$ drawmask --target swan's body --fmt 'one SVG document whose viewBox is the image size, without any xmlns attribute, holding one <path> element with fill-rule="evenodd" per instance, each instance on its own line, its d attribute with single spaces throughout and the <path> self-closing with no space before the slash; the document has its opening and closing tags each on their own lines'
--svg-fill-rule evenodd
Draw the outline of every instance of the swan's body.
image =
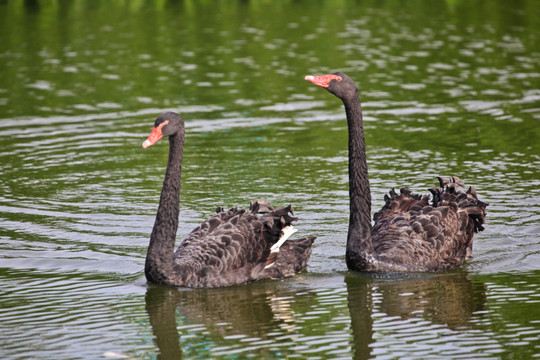
<svg viewBox="0 0 540 360">
<path fill-rule="evenodd" d="M 305 269 L 311 253 L 311 245 L 316 237 L 311 237 L 295 240 L 286 240 L 294 232 L 291 223 L 297 219 L 293 217 L 291 205 L 285 208 L 275 209 L 263 199 L 251 202 L 250 211 L 233 209 L 226 211 L 218 207 L 217 213 L 192 231 L 174 253 L 174 247 L 178 225 L 182 154 L 185 134 L 183 121 L 177 113 L 167 112 L 157 118 L 152 133 L 143 144 L 145 148 L 155 143 L 164 136 L 169 136 L 169 158 L 158 210 L 151 236 L 145 264 L 145 274 L 148 281 L 166 285 L 197 288 L 208 288 L 244 284 L 258 280 L 287 277 Z"/>
<path fill-rule="evenodd" d="M 359 271 L 384 272 L 425 272 L 449 270 L 459 266 L 471 256 L 474 232 L 483 230 L 486 204 L 478 200 L 475 190 L 471 188 L 465 193 L 457 188 L 465 186 L 458 177 L 452 177 L 448 180 L 439 178 L 440 187 L 429 189 L 433 196 L 432 203 L 428 202 L 429 196 L 413 195 L 407 188 L 402 188 L 399 195 L 392 190 L 385 198 L 386 202 L 382 209 L 374 215 L 374 226 L 371 221 L 371 198 L 367 166 L 361 105 L 358 95 L 358 90 L 353 80 L 343 73 L 338 72 L 333 74 L 320 76 L 306 76 L 306 80 L 324 88 L 343 101 L 348 122 L 349 136 L 349 181 L 350 215 L 346 254 L 346 261 L 349 269 Z"/>
</svg>

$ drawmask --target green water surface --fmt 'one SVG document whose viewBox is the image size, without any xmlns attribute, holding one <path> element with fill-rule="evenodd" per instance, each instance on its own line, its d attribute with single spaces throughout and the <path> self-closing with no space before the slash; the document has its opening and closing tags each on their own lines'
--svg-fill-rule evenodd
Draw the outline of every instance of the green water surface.
<svg viewBox="0 0 540 360">
<path fill-rule="evenodd" d="M 104 358 L 167 359 L 192 358 L 257 359 L 408 359 L 538 358 L 540 347 L 540 2 L 531 0 L 363 1 L 180 1 L 0 0 L 0 346 L 1 359 L 100 359 Z M 171 289 L 147 284 L 142 270 L 169 150 L 165 143 L 143 150 L 141 146 L 159 113 L 170 110 L 180 112 L 186 122 L 179 241 L 218 207 L 247 207 L 250 200 L 264 196 L 275 205 L 293 204 L 300 236 L 317 235 L 308 270 L 293 278 L 224 289 L 202 290 Z M 436 183 L 436 176 L 456 175 L 475 187 L 481 199 L 489 203 L 486 230 L 475 237 L 473 258 L 460 270 L 444 274 L 372 275 L 351 273 L 345 267 L 344 252 L 348 221 L 347 126 L 341 101 L 302 79 L 309 74 L 323 74 L 340 70 L 357 80 L 363 107 L 374 212 L 380 208 L 387 190 L 407 186 L 420 194 Z"/>
</svg>

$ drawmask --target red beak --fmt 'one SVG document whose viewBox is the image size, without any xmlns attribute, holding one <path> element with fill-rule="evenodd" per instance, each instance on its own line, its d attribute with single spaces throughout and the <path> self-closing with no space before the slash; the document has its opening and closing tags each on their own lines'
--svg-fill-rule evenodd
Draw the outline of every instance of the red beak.
<svg viewBox="0 0 540 360">
<path fill-rule="evenodd" d="M 141 147 L 146 148 L 154 144 L 160 140 L 163 136 L 162 131 L 162 127 L 167 124 L 169 124 L 167 120 L 156 127 L 154 127 L 147 139 L 143 143 Z"/>
<path fill-rule="evenodd" d="M 327 75 L 313 76 L 311 75 L 305 76 L 305 80 L 312 82 L 312 83 L 321 87 L 326 88 L 328 87 L 330 82 L 333 80 L 341 81 L 343 79 L 339 76 L 334 74 L 331 74 Z"/>
</svg>

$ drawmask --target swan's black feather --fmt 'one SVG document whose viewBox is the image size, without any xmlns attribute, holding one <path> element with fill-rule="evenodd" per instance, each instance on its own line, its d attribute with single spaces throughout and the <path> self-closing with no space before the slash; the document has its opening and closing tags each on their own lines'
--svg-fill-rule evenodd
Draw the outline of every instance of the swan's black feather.
<svg viewBox="0 0 540 360">
<path fill-rule="evenodd" d="M 298 219 L 292 216 L 292 210 L 291 206 L 274 210 L 265 199 L 252 202 L 250 211 L 240 210 L 234 208 L 227 211 L 221 211 L 204 222 L 191 232 L 182 242 L 175 253 L 175 278 L 173 282 L 187 287 L 200 288 L 216 287 L 243 284 L 263 279 L 291 276 L 306 267 L 314 237 L 303 239 L 286 241 L 281 247 L 279 252 L 273 254 L 272 266 L 267 268 L 270 254 L 270 248 L 277 242 L 284 227 L 289 226 Z"/>
<path fill-rule="evenodd" d="M 387 264 L 392 264 L 392 271 L 398 267 L 407 271 L 438 271 L 451 269 L 460 265 L 471 256 L 473 234 L 483 229 L 482 225 L 485 221 L 486 209 L 486 204 L 478 200 L 475 191 L 471 187 L 467 193 L 459 189 L 463 184 L 457 177 L 451 177 L 449 181 L 439 178 L 443 187 L 429 189 L 433 196 L 433 200 L 430 205 L 428 196 L 415 195 L 410 191 L 401 191 L 399 195 L 392 190 L 385 196 L 386 202 L 382 209 L 373 215 L 375 223 L 372 229 L 372 242 L 374 257 L 377 261 L 373 265 L 383 270 Z"/>
</svg>

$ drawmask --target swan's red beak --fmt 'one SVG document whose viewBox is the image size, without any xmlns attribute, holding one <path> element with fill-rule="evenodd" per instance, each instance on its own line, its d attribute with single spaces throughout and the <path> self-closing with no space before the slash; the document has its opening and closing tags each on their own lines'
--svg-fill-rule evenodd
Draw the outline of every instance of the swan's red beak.
<svg viewBox="0 0 540 360">
<path fill-rule="evenodd" d="M 334 74 L 330 74 L 328 75 L 313 76 L 311 75 L 305 76 L 305 80 L 306 80 L 313 83 L 314 84 L 324 88 L 327 88 L 332 80 L 342 81 L 342 78 L 339 76 Z"/>
<path fill-rule="evenodd" d="M 154 144 L 160 140 L 163 136 L 162 131 L 163 126 L 169 123 L 166 121 L 157 126 L 153 128 L 153 129 L 147 139 L 143 143 L 141 147 L 146 148 Z"/>
</svg>

